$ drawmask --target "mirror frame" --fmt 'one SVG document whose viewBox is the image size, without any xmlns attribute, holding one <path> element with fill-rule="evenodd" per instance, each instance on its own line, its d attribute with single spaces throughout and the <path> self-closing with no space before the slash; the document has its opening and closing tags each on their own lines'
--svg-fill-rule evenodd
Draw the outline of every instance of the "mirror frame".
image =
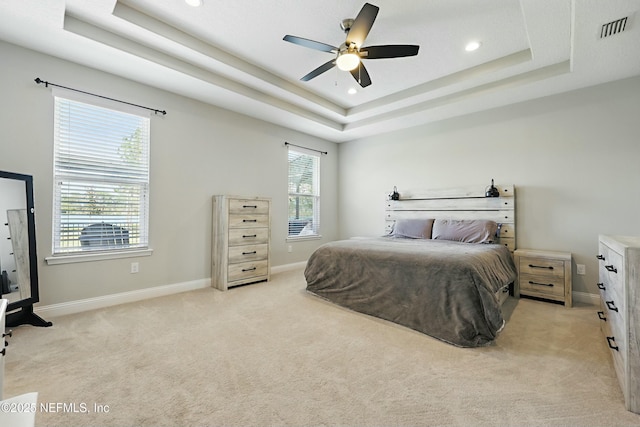
<svg viewBox="0 0 640 427">
<path fill-rule="evenodd" d="M 29 175 L 3 171 L 0 171 L 0 178 L 18 180 L 25 182 L 25 189 L 29 250 L 30 288 L 31 293 L 29 298 L 9 303 L 6 312 L 7 326 L 16 326 L 22 324 L 31 324 L 35 326 L 51 326 L 53 323 L 45 321 L 33 313 L 33 305 L 39 301 L 38 265 L 37 257 L 36 244 L 35 214 L 33 188 L 33 177 Z"/>
</svg>

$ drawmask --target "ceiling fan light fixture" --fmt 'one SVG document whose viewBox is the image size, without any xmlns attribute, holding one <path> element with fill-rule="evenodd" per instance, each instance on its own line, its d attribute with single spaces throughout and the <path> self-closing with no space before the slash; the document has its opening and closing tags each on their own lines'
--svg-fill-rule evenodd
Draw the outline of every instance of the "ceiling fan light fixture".
<svg viewBox="0 0 640 427">
<path fill-rule="evenodd" d="M 358 54 L 353 51 L 345 51 L 339 54 L 336 60 L 336 64 L 339 69 L 345 71 L 350 71 L 358 67 L 360 62 L 360 58 Z"/>
</svg>

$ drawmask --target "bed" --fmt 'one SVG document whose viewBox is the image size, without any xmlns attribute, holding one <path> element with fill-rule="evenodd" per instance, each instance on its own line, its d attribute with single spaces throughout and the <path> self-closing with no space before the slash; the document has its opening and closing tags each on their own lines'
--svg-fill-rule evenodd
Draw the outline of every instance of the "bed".
<svg viewBox="0 0 640 427">
<path fill-rule="evenodd" d="M 308 292 L 349 309 L 396 323 L 460 347 L 475 347 L 487 345 L 495 339 L 504 326 L 501 305 L 517 276 L 512 254 L 515 247 L 515 196 L 513 186 L 499 186 L 500 197 L 484 198 L 484 187 L 409 193 L 402 195 L 399 200 L 386 201 L 386 228 L 382 237 L 358 238 L 332 242 L 320 246 L 309 258 L 305 271 Z"/>
</svg>

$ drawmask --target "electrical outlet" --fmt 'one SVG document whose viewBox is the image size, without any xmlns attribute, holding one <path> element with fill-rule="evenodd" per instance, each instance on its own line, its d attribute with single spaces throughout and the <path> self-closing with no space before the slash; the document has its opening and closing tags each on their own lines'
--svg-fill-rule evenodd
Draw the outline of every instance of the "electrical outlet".
<svg viewBox="0 0 640 427">
<path fill-rule="evenodd" d="M 576 265 L 577 269 L 577 274 L 580 275 L 585 275 L 586 273 L 586 266 L 583 264 L 578 264 Z"/>
<path fill-rule="evenodd" d="M 291 253 L 292 251 L 292 245 L 288 245 L 288 252 Z"/>
<path fill-rule="evenodd" d="M 130 273 L 138 273 L 139 271 L 139 263 L 137 262 L 132 262 L 130 266 Z"/>
</svg>

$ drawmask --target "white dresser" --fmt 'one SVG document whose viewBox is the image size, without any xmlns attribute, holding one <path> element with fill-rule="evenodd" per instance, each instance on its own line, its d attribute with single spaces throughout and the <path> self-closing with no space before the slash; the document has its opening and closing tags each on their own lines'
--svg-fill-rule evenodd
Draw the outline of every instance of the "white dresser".
<svg viewBox="0 0 640 427">
<path fill-rule="evenodd" d="M 598 286 L 601 298 L 601 309 L 598 313 L 601 320 L 601 328 L 611 352 L 613 363 L 625 400 L 625 407 L 630 411 L 640 414 L 640 237 L 617 236 L 599 235 L 599 252 L 597 256 L 599 263 L 599 279 Z"/>
<path fill-rule="evenodd" d="M 226 290 L 231 287 L 256 282 L 268 280 L 270 275 L 270 247 L 271 199 L 258 197 L 244 197 L 220 195 L 213 197 L 213 230 L 212 253 L 212 286 L 221 290 Z"/>
</svg>

